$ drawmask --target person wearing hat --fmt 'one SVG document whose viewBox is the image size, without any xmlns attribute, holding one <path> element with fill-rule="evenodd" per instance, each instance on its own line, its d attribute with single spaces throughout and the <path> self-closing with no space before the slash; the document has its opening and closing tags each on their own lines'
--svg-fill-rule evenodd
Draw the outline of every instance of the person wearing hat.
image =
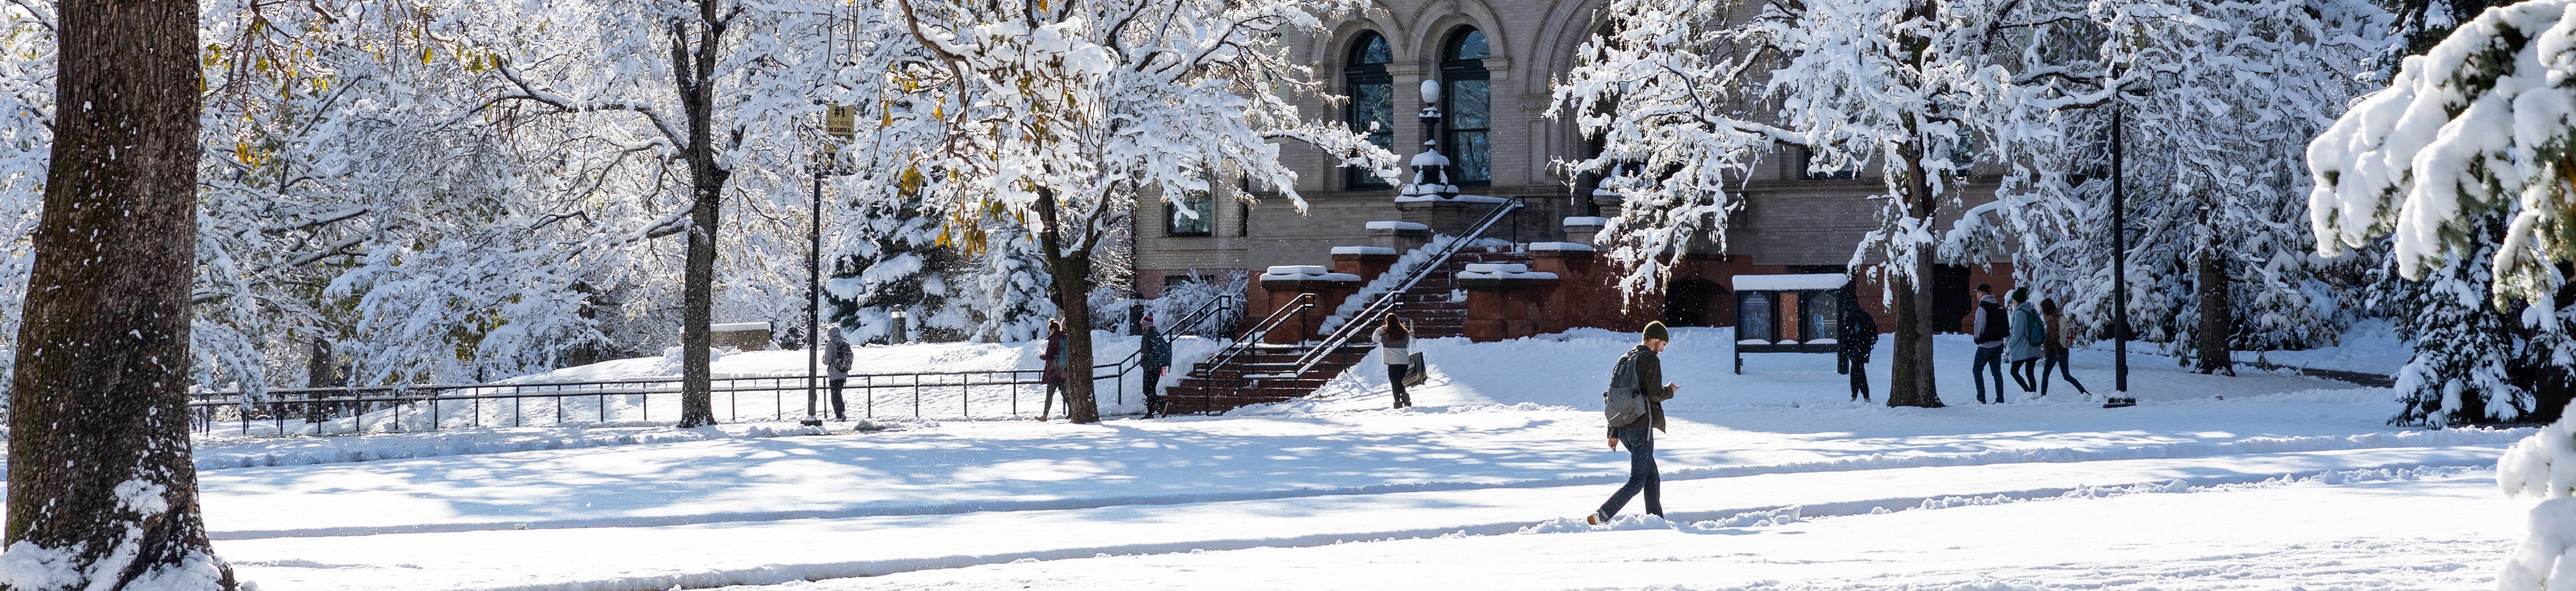
<svg viewBox="0 0 2576 591">
<path fill-rule="evenodd" d="M 1990 284 L 1980 283 L 1975 287 L 1973 321 L 1971 329 L 1976 348 L 1970 372 L 1979 403 L 1986 403 L 1985 380 L 1990 374 L 1995 385 L 1995 403 L 2006 402 L 2003 374 L 2004 345 L 2010 335 L 2005 307 L 1998 305 Z"/>
<path fill-rule="evenodd" d="M 1662 382 L 1659 357 L 1670 341 L 1668 328 L 1660 321 L 1647 324 L 1641 333 L 1641 343 L 1626 355 L 1632 360 L 1624 364 L 1632 368 L 1639 394 L 1646 400 L 1647 412 L 1631 423 L 1608 426 L 1608 446 L 1616 451 L 1624 442 L 1630 450 L 1631 478 L 1598 509 L 1587 518 L 1587 522 L 1595 525 L 1606 523 L 1636 495 L 1643 492 L 1646 513 L 1662 516 L 1664 512 L 1660 502 L 1660 475 L 1653 457 L 1653 430 L 1664 430 L 1666 426 L 1661 402 L 1672 398 L 1679 385 Z"/>
<path fill-rule="evenodd" d="M 1144 315 L 1139 322 L 1141 347 L 1140 376 L 1146 419 L 1159 415 L 1167 415 L 1164 398 L 1161 394 L 1159 382 L 1171 364 L 1170 342 L 1156 329 L 1152 315 Z"/>
</svg>

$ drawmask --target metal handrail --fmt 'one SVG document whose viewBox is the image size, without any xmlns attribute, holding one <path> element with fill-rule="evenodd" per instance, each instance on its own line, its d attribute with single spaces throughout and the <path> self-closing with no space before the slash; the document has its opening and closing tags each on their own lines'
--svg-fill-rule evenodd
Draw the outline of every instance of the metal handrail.
<svg viewBox="0 0 2576 591">
<path fill-rule="evenodd" d="M 1446 245 L 1437 255 L 1412 271 L 1401 284 L 1385 292 L 1350 318 L 1298 360 L 1295 369 L 1284 376 L 1291 377 L 1303 375 L 1377 319 L 1392 310 L 1397 300 L 1430 274 L 1440 269 L 1458 252 L 1479 238 L 1500 220 L 1525 206 L 1521 198 L 1515 197 L 1498 206 L 1470 230 Z"/>
<path fill-rule="evenodd" d="M 1209 363 L 1200 366 L 1209 376 L 1219 368 L 1259 345 L 1261 340 L 1292 316 L 1313 307 L 1314 293 L 1301 293 L 1264 318 L 1262 322 L 1247 330 Z"/>
</svg>

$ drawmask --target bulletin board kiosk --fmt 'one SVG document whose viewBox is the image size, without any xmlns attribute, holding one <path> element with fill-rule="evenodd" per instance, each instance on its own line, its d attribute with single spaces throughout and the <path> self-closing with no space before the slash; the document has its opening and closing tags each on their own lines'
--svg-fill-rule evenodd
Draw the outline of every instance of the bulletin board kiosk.
<svg viewBox="0 0 2576 591">
<path fill-rule="evenodd" d="M 1850 277 L 1843 274 L 1776 274 L 1772 275 L 1737 275 L 1732 278 L 1736 307 L 1734 357 L 1734 372 L 1741 375 L 1744 355 L 1763 353 L 1800 353 L 1839 354 L 1840 293 L 1850 287 Z"/>
</svg>

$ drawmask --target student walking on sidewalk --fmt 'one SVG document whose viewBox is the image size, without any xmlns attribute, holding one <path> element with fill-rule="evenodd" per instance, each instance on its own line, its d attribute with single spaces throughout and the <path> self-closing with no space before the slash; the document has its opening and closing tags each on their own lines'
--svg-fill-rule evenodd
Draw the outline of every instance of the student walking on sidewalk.
<svg viewBox="0 0 2576 591">
<path fill-rule="evenodd" d="M 1384 317 L 1382 326 L 1375 331 L 1372 337 L 1379 347 L 1383 362 L 1386 366 L 1394 401 L 1393 408 L 1405 408 L 1413 405 L 1404 384 L 1410 365 L 1409 347 L 1411 342 L 1409 329 L 1403 324 L 1397 314 L 1389 313 Z"/>
<path fill-rule="evenodd" d="M 1990 285 L 1981 283 L 1976 286 L 1974 318 L 1971 328 L 1976 347 L 1970 373 L 1977 392 L 1977 401 L 1987 403 L 1985 380 L 1990 374 L 1995 384 L 1995 404 L 2006 400 L 2002 374 L 2003 347 L 2009 335 L 2004 309 L 1997 304 Z"/>
<path fill-rule="evenodd" d="M 2050 373 L 2056 373 L 2089 399 L 2089 391 L 2071 375 L 2068 346 L 2071 340 L 2061 314 L 2061 309 L 2053 299 L 2043 299 L 2039 305 L 2047 335 L 2043 352 L 2044 363 L 2039 377 L 2042 397 L 2047 396 L 2047 379 Z"/>
<path fill-rule="evenodd" d="M 1636 495 L 1643 492 L 1646 513 L 1660 516 L 1664 513 L 1660 500 L 1660 478 L 1653 454 L 1653 430 L 1665 430 L 1665 421 L 1660 402 L 1672 399 L 1679 386 L 1661 381 L 1659 354 L 1671 340 L 1667 329 L 1662 322 L 1651 322 L 1644 328 L 1640 344 L 1622 357 L 1614 369 L 1609 391 L 1605 392 L 1605 414 L 1610 420 L 1608 446 L 1615 451 L 1624 443 L 1630 450 L 1631 474 L 1627 482 L 1586 520 L 1591 524 L 1605 524 Z"/>
<path fill-rule="evenodd" d="M 1068 372 L 1063 366 L 1064 355 L 1061 349 L 1065 339 L 1065 330 L 1060 320 L 1050 320 L 1044 347 L 1039 356 L 1043 364 L 1041 380 L 1045 388 L 1041 413 L 1037 420 L 1044 422 L 1051 413 L 1054 401 L 1065 396 L 1064 391 Z M 1070 400 L 1066 399 L 1068 416 L 1070 412 Z"/>
</svg>

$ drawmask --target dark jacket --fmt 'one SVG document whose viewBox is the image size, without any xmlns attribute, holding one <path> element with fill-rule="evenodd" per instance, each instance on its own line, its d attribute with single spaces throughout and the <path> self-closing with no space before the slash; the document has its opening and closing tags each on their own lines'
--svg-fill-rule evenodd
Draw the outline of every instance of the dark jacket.
<svg viewBox="0 0 2576 591">
<path fill-rule="evenodd" d="M 2047 335 L 2044 345 L 2043 353 L 2048 356 L 2055 356 L 2067 354 L 2067 336 L 2064 330 L 2062 315 L 2046 315 L 2044 319 L 2045 330 Z"/>
<path fill-rule="evenodd" d="M 1640 343 L 1632 352 L 1635 356 L 1635 368 L 1638 391 L 1647 400 L 1648 413 L 1628 425 L 1614 425 L 1609 428 L 1609 437 L 1616 438 L 1618 428 L 1652 428 L 1660 431 L 1666 429 L 1666 421 L 1660 402 L 1673 398 L 1674 394 L 1666 387 L 1666 382 L 1662 379 L 1659 355 Z"/>
<path fill-rule="evenodd" d="M 1171 366 L 1171 353 L 1168 341 L 1154 328 L 1144 327 L 1140 335 L 1142 355 L 1142 368 L 1161 369 Z"/>
<path fill-rule="evenodd" d="M 2006 316 L 2006 310 L 1995 301 L 1992 295 L 1982 295 L 1975 308 L 1972 335 L 1978 347 L 2001 347 L 2009 336 L 2008 320 Z"/>
<path fill-rule="evenodd" d="M 852 365 L 852 349 L 846 340 L 836 339 L 830 340 L 826 348 L 824 362 L 832 379 L 845 379 Z"/>
<path fill-rule="evenodd" d="M 1061 332 L 1050 332 L 1046 338 L 1045 349 L 1040 353 L 1040 358 L 1044 365 L 1044 371 L 1042 375 L 1042 383 L 1057 384 L 1065 382 L 1065 373 L 1062 367 L 1062 348 L 1065 335 Z"/>
<path fill-rule="evenodd" d="M 1849 359 L 1858 363 L 1867 363 L 1873 349 L 1880 336 L 1878 327 L 1873 315 L 1859 308 L 1857 299 L 1847 297 L 1843 302 L 1838 326 L 1839 332 L 1837 336 L 1841 352 Z"/>
</svg>

